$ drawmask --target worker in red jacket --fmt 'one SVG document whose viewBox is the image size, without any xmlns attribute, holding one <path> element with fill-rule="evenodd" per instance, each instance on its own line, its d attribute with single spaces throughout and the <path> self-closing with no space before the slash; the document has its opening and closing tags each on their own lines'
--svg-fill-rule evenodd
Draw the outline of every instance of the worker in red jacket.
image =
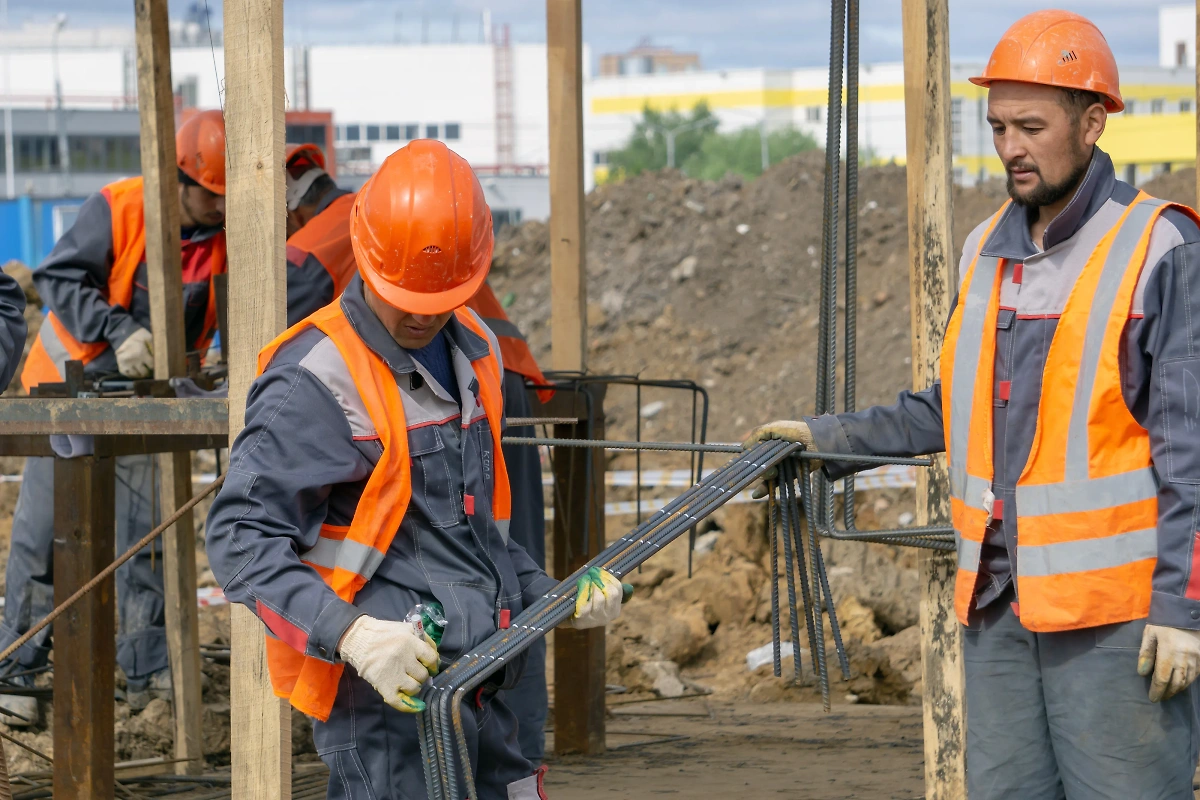
<svg viewBox="0 0 1200 800">
<path fill-rule="evenodd" d="M 356 195 L 339 188 L 325 170 L 324 155 L 316 145 L 306 144 L 290 148 L 286 158 L 287 258 L 288 325 L 293 325 L 340 296 L 356 272 L 350 237 L 349 219 Z"/>
<path fill-rule="evenodd" d="M 66 360 L 81 360 L 87 376 L 119 375 L 145 379 L 154 371 L 146 259 L 142 177 L 133 177 L 110 184 L 84 202 L 75 223 L 33 273 L 34 283 L 49 310 L 20 378 L 27 390 L 41 383 L 62 381 Z M 225 131 L 220 111 L 203 111 L 181 124 L 176 136 L 181 232 L 184 323 L 188 347 L 204 352 L 218 330 L 213 276 L 226 272 L 225 217 Z M 0 648 L 9 645 L 53 608 L 53 458 L 29 458 L 27 462 L 13 520 L 12 541 L 6 572 L 4 619 L 0 626 Z M 170 682 L 164 622 L 162 559 L 150 553 L 156 542 L 117 571 L 119 620 L 117 659 L 126 676 L 130 705 L 144 706 L 153 695 L 170 697 Z M 152 528 L 152 456 L 133 456 L 116 458 L 117 550 L 123 551 Z M 9 725 L 35 724 L 39 713 L 36 698 L 3 695 L 0 708 Z M 19 670 L 38 667 L 48 662 L 50 629 L 38 634 L 15 654 Z"/>
</svg>

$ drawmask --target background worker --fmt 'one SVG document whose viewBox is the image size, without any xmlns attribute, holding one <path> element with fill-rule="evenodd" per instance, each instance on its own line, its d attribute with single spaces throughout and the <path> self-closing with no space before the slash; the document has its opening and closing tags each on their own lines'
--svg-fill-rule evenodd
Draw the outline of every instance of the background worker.
<svg viewBox="0 0 1200 800">
<path fill-rule="evenodd" d="M 1064 11 L 1041 11 L 1022 18 L 1006 32 L 976 84 L 989 88 L 987 120 L 1008 176 L 1009 203 L 967 237 L 960 266 L 961 286 L 941 349 L 941 381 L 926 391 L 902 393 L 894 406 L 762 426 L 749 439 L 786 438 L 826 452 L 906 456 L 947 451 L 958 556 L 955 609 L 964 629 L 970 798 L 1190 798 L 1200 744 L 1195 679 L 1200 661 L 1200 571 L 1194 558 L 1200 463 L 1195 376 L 1200 374 L 1200 231 L 1194 211 L 1154 200 L 1115 178 L 1112 162 L 1096 145 L 1109 113 L 1123 110 L 1115 61 L 1103 36 L 1089 20 Z M 852 470 L 840 461 L 823 467 L 832 478 Z"/>
<path fill-rule="evenodd" d="M 339 188 L 325 170 L 324 155 L 316 145 L 306 144 L 290 148 L 286 162 L 287 247 L 287 317 L 289 327 L 331 302 L 344 291 L 356 271 L 349 230 L 349 219 L 355 195 Z"/>
<path fill-rule="evenodd" d="M 532 412 L 526 389 L 526 380 L 535 386 L 545 386 L 547 382 L 536 362 L 520 329 L 510 319 L 486 281 L 466 305 L 480 316 L 498 340 L 504 369 L 505 417 L 509 419 L 531 416 Z M 510 537 L 521 546 L 540 569 L 545 570 L 545 525 L 541 462 L 538 448 L 518 445 L 503 445 L 503 451 L 513 498 Z M 541 765 L 545 750 L 544 728 L 548 711 L 548 695 L 545 671 L 546 649 L 545 639 L 539 639 L 527 649 L 527 663 L 518 684 L 505 692 L 506 703 L 518 719 L 518 740 L 522 754 L 533 764 Z M 507 429 L 509 435 L 519 437 L 536 436 L 535 426 L 514 426 Z M 538 394 L 543 402 L 548 402 L 553 392 L 541 389 Z"/>
<path fill-rule="evenodd" d="M 358 272 L 340 298 L 279 337 L 260 354 L 260 374 L 249 390 L 245 428 L 232 446 L 228 476 L 211 509 L 206 529 L 210 564 L 229 598 L 250 607 L 266 624 L 269 669 L 275 692 L 314 719 L 315 746 L 330 768 L 329 799 L 423 798 L 425 782 L 414 716 L 402 712 L 421 708 L 414 696 L 428 675 L 508 625 L 523 608 L 555 584 L 507 534 L 513 501 L 499 440 L 503 426 L 502 353 L 494 335 L 464 303 L 480 289 L 491 266 L 493 222 L 479 183 L 467 162 L 437 141 L 417 140 L 392 154 L 356 196 L 350 228 Z M 515 659 L 463 705 L 479 796 L 488 800 L 536 800 L 543 797 L 540 775 L 516 746 L 516 720 L 497 690 L 514 685 L 524 659 Z M 601 583 L 577 605 L 575 628 L 606 624 L 620 614 L 621 584 L 605 572 Z M 405 619 L 416 608 L 437 601 L 448 620 L 438 643 Z"/>
<path fill-rule="evenodd" d="M 65 361 L 82 360 L 86 376 L 121 375 L 131 378 L 149 378 L 153 370 L 150 306 L 146 268 L 142 178 L 134 177 L 110 184 L 84 202 L 75 222 L 33 274 L 34 283 L 49 310 L 20 377 L 27 390 L 40 383 L 62 381 Z M 220 111 L 203 111 L 183 122 L 176 135 L 180 209 L 185 332 L 190 347 L 205 352 L 218 327 L 212 277 L 226 271 L 224 126 Z M 0 626 L 0 647 L 9 645 L 53 608 L 53 458 L 28 458 L 13 519 L 12 542 L 6 570 L 4 618 Z M 161 564 L 147 547 L 117 571 L 119 621 L 116 659 L 126 676 L 130 704 L 139 709 L 154 695 L 170 697 Z M 116 459 L 116 547 L 121 552 L 152 528 L 152 456 L 131 456 Z M 23 670 L 46 664 L 50 649 L 48 628 L 25 645 L 14 656 Z M 0 707 L 33 722 L 39 713 L 36 697 L 3 696 Z M 22 724 L 24 720 L 10 717 L 8 724 Z"/>
</svg>

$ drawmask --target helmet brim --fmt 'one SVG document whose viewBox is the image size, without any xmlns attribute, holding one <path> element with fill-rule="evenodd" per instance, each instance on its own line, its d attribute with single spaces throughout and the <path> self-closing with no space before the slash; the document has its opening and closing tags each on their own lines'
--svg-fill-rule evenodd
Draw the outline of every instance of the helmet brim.
<svg viewBox="0 0 1200 800">
<path fill-rule="evenodd" d="M 1049 86 L 1053 88 L 1072 89 L 1083 91 L 1091 91 L 1104 98 L 1106 110 L 1111 113 L 1121 113 L 1125 107 L 1122 98 L 1085 86 L 1074 86 L 1020 80 L 1009 78 L 990 78 L 986 76 L 974 76 L 968 78 L 969 83 L 985 88 L 990 88 L 991 84 L 1000 81 L 1015 83 L 1023 83 L 1033 85 Z"/>
<path fill-rule="evenodd" d="M 399 287 L 387 281 L 372 270 L 364 269 L 359 261 L 359 274 L 371 290 L 392 307 L 407 313 L 426 315 L 438 315 L 452 311 L 464 305 L 475 295 L 486 280 L 491 268 L 481 270 L 466 282 L 446 291 L 434 293 L 419 293 Z"/>
</svg>

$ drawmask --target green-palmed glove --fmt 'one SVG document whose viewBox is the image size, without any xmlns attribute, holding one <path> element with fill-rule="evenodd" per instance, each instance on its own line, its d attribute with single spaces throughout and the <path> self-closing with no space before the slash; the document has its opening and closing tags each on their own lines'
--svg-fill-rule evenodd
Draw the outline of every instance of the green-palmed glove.
<svg viewBox="0 0 1200 800">
<path fill-rule="evenodd" d="M 408 621 L 379 620 L 368 616 L 361 616 L 352 623 L 344 635 L 338 649 L 342 659 L 356 670 L 360 676 L 377 690 L 388 705 L 402 712 L 416 713 L 425 710 L 425 703 L 415 696 L 429 676 L 438 673 L 439 658 L 435 644 L 431 638 Z"/>
<path fill-rule="evenodd" d="M 622 583 L 611 573 L 598 567 L 592 567 L 577 580 L 576 613 L 565 623 L 575 629 L 580 630 L 607 625 L 620 615 L 621 605 L 628 595 L 632 595 L 633 587 Z"/>
</svg>

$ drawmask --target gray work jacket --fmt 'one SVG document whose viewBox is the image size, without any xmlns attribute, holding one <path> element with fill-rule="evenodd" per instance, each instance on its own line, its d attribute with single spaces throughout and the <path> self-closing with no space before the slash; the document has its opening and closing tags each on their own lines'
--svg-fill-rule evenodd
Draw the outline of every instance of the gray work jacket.
<svg viewBox="0 0 1200 800">
<path fill-rule="evenodd" d="M 1172 208 L 1163 214 L 1153 228 L 1146 259 L 1123 334 L 1120 363 L 1124 399 L 1133 417 L 1148 431 L 1158 479 L 1158 547 L 1149 622 L 1200 630 L 1200 570 L 1193 569 L 1193 554 L 1200 525 L 1200 340 L 1200 232 L 1190 218 Z M 1072 202 L 1045 228 L 1043 252 L 1032 242 L 1027 211 L 1013 203 L 983 242 L 986 220 L 966 240 L 958 274 L 964 275 L 977 252 L 1007 260 L 1002 286 L 994 365 L 994 492 L 1003 510 L 986 532 L 975 604 L 980 608 L 1004 595 L 1013 583 L 1017 534 L 1016 483 L 1028 459 L 1037 423 L 1043 368 L 1062 308 L 1089 255 L 1137 195 L 1137 190 L 1116 178 L 1111 159 L 1097 147 L 1083 182 Z M 902 392 L 895 405 L 815 418 L 810 424 L 818 449 L 829 452 L 905 456 L 942 452 L 944 444 L 940 383 L 923 392 Z M 825 470 L 835 478 L 855 470 L 854 464 L 829 462 Z"/>
<path fill-rule="evenodd" d="M 395 341 L 364 301 L 362 279 L 356 275 L 339 302 L 360 338 L 393 369 L 404 405 L 411 463 L 411 499 L 398 533 L 368 582 L 350 604 L 339 598 L 300 556 L 317 547 L 321 525 L 349 526 L 366 482 L 383 450 L 332 340 L 313 327 L 302 332 L 278 350 L 267 370 L 250 386 L 245 427 L 231 449 L 229 474 L 211 509 L 206 529 L 210 566 L 231 601 L 243 603 L 256 612 L 279 638 L 302 645 L 304 654 L 333 663 L 340 638 L 353 620 L 363 614 L 390 620 L 402 619 L 417 603 L 439 600 L 449 621 L 439 650 L 445 663 L 477 645 L 555 584 L 491 517 L 494 448 L 490 425 L 477 399 L 478 385 L 470 363 L 499 350 L 495 342 L 479 337 L 452 317 L 446 327 L 462 404 L 456 405 L 447 391 Z"/>
</svg>

